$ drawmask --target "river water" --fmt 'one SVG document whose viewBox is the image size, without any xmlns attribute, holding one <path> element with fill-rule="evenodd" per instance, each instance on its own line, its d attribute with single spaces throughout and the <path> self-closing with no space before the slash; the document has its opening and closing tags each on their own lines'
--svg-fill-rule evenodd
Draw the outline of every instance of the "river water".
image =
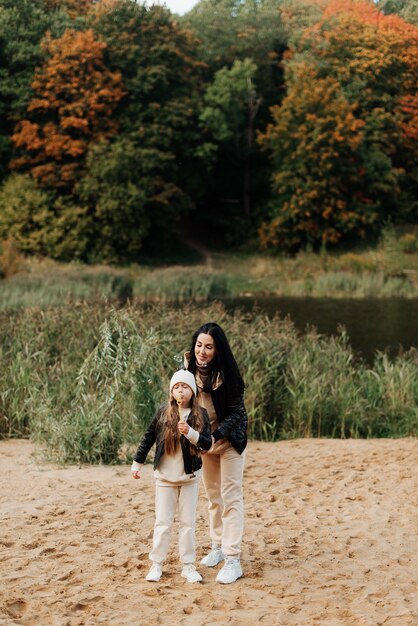
<svg viewBox="0 0 418 626">
<path fill-rule="evenodd" d="M 289 316 L 298 330 L 303 331 L 309 326 L 313 326 L 322 334 L 328 335 L 337 334 L 340 324 L 346 328 L 353 349 L 369 363 L 372 364 L 376 351 L 386 351 L 392 358 L 402 350 L 406 350 L 413 346 L 418 348 L 418 299 L 384 298 L 346 299 L 290 297 L 258 297 L 256 298 L 246 298 L 224 299 L 223 301 L 228 310 L 239 308 L 245 311 L 251 311 L 255 305 L 269 316 L 279 313 L 281 317 Z"/>
</svg>

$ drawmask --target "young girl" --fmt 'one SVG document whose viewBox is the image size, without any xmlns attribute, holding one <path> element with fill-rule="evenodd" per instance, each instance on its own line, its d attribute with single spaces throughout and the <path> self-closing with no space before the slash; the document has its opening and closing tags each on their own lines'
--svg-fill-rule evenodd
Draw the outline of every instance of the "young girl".
<svg viewBox="0 0 418 626">
<path fill-rule="evenodd" d="M 202 464 L 199 450 L 208 450 L 211 446 L 211 438 L 209 420 L 207 412 L 199 406 L 196 399 L 197 391 L 195 379 L 192 373 L 186 370 L 179 370 L 171 377 L 169 402 L 158 409 L 137 450 L 131 469 L 133 478 L 139 479 L 142 466 L 152 446 L 156 443 L 154 462 L 154 475 L 156 479 L 155 520 L 152 550 L 149 555 L 152 565 L 146 577 L 148 581 L 159 581 L 162 574 L 162 566 L 168 551 L 170 535 L 176 509 L 178 505 L 180 559 L 183 565 L 181 575 L 189 582 L 200 582 L 202 578 L 195 568 L 195 523 L 199 481 Z"/>
</svg>

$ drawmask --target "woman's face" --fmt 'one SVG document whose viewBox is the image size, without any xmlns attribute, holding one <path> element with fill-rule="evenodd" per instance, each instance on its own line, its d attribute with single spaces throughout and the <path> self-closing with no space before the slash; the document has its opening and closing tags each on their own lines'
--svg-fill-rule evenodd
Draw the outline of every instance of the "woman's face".
<svg viewBox="0 0 418 626">
<path fill-rule="evenodd" d="M 195 346 L 195 355 L 197 364 L 201 367 L 205 367 L 212 362 L 216 354 L 216 349 L 215 342 L 212 336 L 208 334 L 201 333 L 198 337 Z"/>
</svg>

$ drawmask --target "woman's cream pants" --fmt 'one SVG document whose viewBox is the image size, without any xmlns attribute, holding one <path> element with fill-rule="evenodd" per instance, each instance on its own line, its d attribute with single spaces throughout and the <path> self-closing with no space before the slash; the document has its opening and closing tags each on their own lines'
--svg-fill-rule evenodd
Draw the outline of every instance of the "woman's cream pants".
<svg viewBox="0 0 418 626">
<path fill-rule="evenodd" d="M 203 464 L 203 480 L 209 503 L 209 511 L 210 533 L 212 543 L 221 546 L 224 555 L 237 558 L 240 556 L 244 522 L 243 487 L 243 475 L 245 456 L 245 452 L 241 455 L 230 445 L 222 454 L 208 453 L 202 456 Z"/>
</svg>

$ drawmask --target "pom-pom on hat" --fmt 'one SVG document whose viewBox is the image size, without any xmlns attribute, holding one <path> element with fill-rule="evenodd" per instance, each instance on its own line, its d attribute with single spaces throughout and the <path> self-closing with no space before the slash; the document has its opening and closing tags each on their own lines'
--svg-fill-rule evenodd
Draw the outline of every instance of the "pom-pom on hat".
<svg viewBox="0 0 418 626">
<path fill-rule="evenodd" d="M 195 378 L 193 374 L 187 370 L 181 369 L 174 373 L 171 379 L 170 384 L 170 394 L 173 388 L 176 384 L 181 382 L 187 384 L 192 390 L 195 396 L 197 395 L 197 388 Z"/>
</svg>

